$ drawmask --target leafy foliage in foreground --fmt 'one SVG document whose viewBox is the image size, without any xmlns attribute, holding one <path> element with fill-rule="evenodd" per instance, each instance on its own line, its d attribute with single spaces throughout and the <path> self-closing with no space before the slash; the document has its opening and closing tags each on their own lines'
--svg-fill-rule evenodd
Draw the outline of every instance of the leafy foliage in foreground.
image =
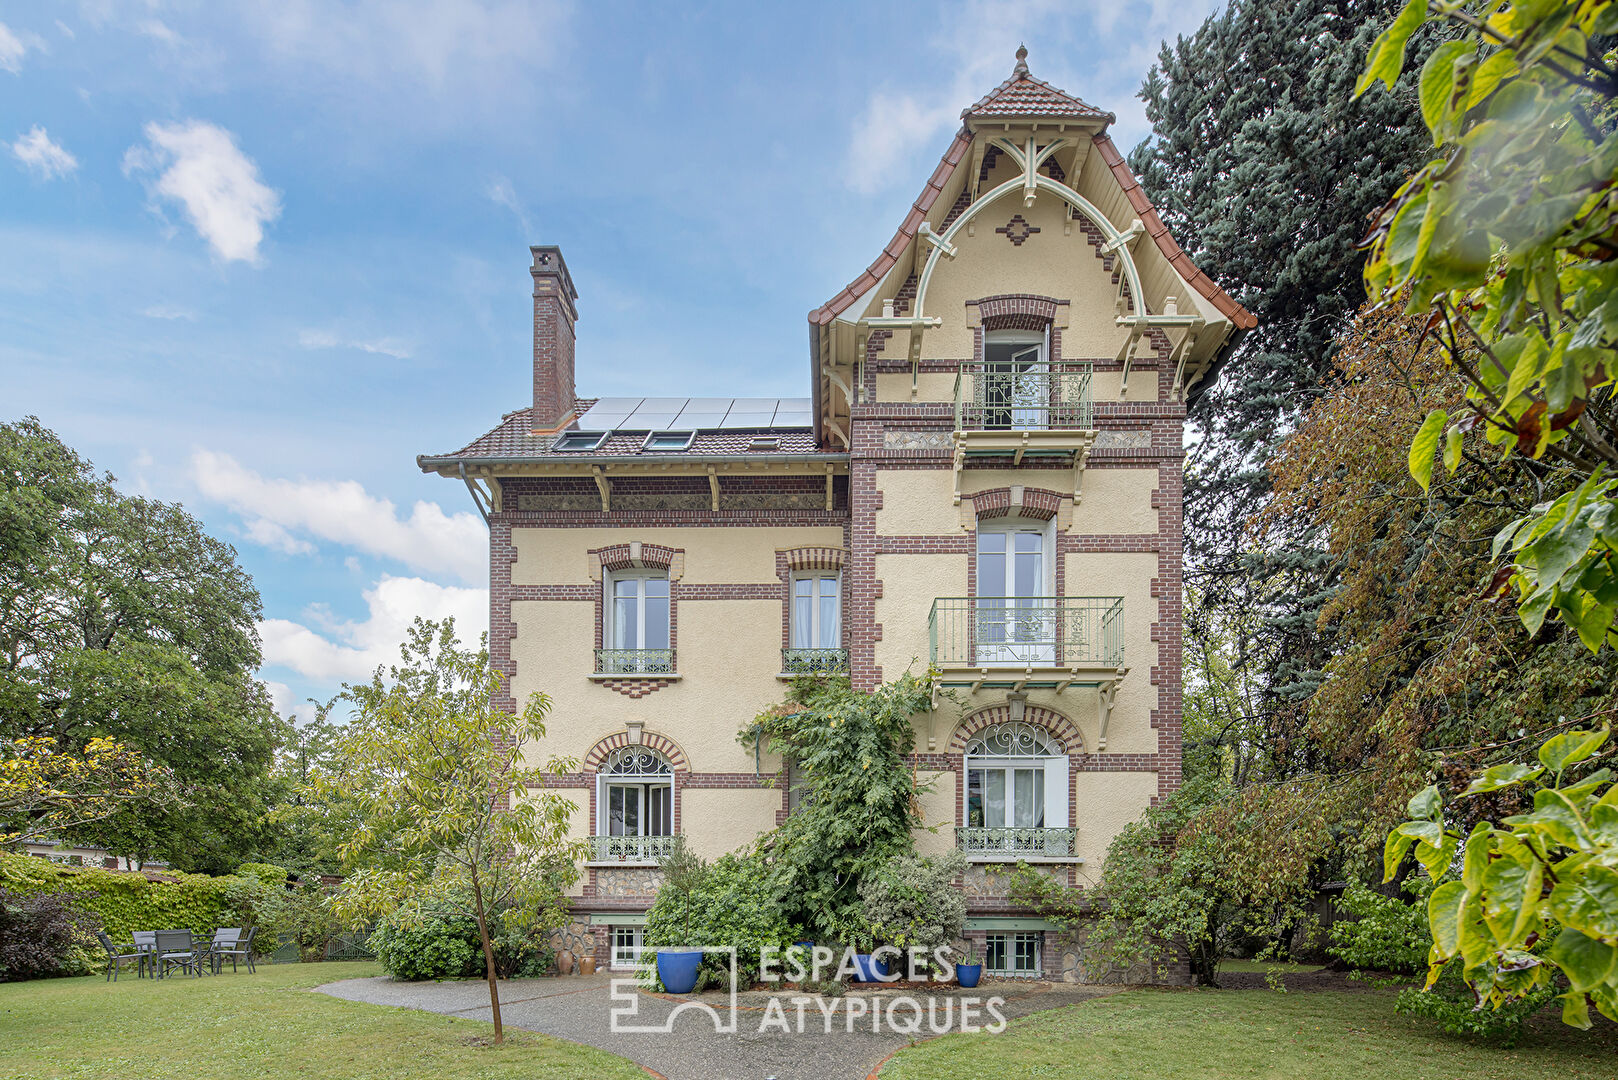
<svg viewBox="0 0 1618 1080">
<path fill-rule="evenodd" d="M 1425 967 L 1430 939 L 1426 911 L 1426 898 L 1432 887 L 1421 878 L 1411 878 L 1404 883 L 1403 891 L 1411 894 L 1416 902 L 1407 902 L 1397 897 L 1375 891 L 1356 878 L 1350 878 L 1338 906 L 1350 918 L 1338 918 L 1329 929 L 1329 952 L 1355 970 L 1415 974 Z"/>
<path fill-rule="evenodd" d="M 78 753 L 64 748 L 51 736 L 22 736 L 0 747 L 0 845 L 62 835 L 107 818 L 136 804 L 155 806 L 174 801 L 171 770 L 154 766 L 133 749 L 107 737 L 92 737 Z"/>
<path fill-rule="evenodd" d="M 1411 0 L 1377 40 L 1358 86 L 1360 93 L 1380 80 L 1391 85 L 1404 68 L 1407 39 L 1431 20 L 1449 25 L 1462 35 L 1436 49 L 1421 66 L 1420 101 L 1435 155 L 1384 207 L 1370 236 L 1365 278 L 1372 295 L 1390 298 L 1407 289 L 1409 311 L 1420 312 L 1468 387 L 1464 407 L 1431 411 L 1409 445 L 1409 472 L 1426 488 L 1439 454 L 1452 474 L 1464 462 L 1464 434 L 1476 430 L 1498 457 L 1557 461 L 1575 473 L 1575 488 L 1518 519 L 1498 535 L 1494 555 L 1512 555 L 1495 587 L 1516 583 L 1523 623 L 1534 632 L 1553 611 L 1593 650 L 1618 640 L 1613 618 L 1618 609 L 1618 489 L 1602 475 L 1618 465 L 1618 419 L 1613 394 L 1618 372 L 1618 157 L 1618 68 L 1596 40 L 1618 32 L 1618 7 L 1609 0 L 1547 0 L 1537 3 L 1433 3 Z"/>
<path fill-rule="evenodd" d="M 864 919 L 857 889 L 864 877 L 879 874 L 889 858 L 914 851 L 912 830 L 924 824 L 915 798 L 928 787 L 904 760 L 916 745 L 912 718 L 932 709 L 933 678 L 906 674 L 868 694 L 852 691 L 846 679 L 801 680 L 793 686 L 787 704 L 767 710 L 739 734 L 744 744 L 765 743 L 771 752 L 793 761 L 809 793 L 787 820 L 760 840 L 760 850 L 770 859 L 789 922 L 807 928 L 814 940 L 872 948 L 875 943 L 869 923 Z"/>
<path fill-rule="evenodd" d="M 97 820 L 72 826 L 66 839 L 94 843 L 140 859 L 161 859 L 180 869 L 225 873 L 266 839 L 264 812 L 277 793 L 269 769 L 285 726 L 275 717 L 267 691 L 253 676 L 262 659 L 256 627 L 262 613 L 259 595 L 232 548 L 211 537 L 181 506 L 123 494 L 36 419 L 0 424 L 0 741 L 32 736 L 55 738 L 58 751 L 76 756 L 95 738 L 111 739 L 171 773 L 186 797 L 156 804 L 132 800 Z"/>
<path fill-rule="evenodd" d="M 648 913 L 642 941 L 649 951 L 658 946 L 731 946 L 737 949 L 738 976 L 744 986 L 758 978 L 761 947 L 785 950 L 796 937 L 787 917 L 774 873 L 757 851 L 744 850 L 723 855 L 697 875 L 688 875 L 681 888 L 662 888 Z M 699 986 L 728 986 L 729 957 L 710 953 L 702 962 Z"/>
<path fill-rule="evenodd" d="M 0 981 L 11 981 L 49 976 L 87 974 L 91 969 L 95 939 L 90 935 L 101 926 L 98 919 L 75 907 L 73 895 L 66 892 L 14 893 L 0 887 Z"/>
<path fill-rule="evenodd" d="M 940 949 L 951 948 L 964 932 L 967 910 L 965 894 L 954 882 L 965 873 L 968 864 L 960 851 L 927 857 L 910 854 L 895 856 L 877 874 L 866 877 L 859 885 L 864 914 L 879 941 L 904 950 L 921 949 L 929 959 Z"/>
<path fill-rule="evenodd" d="M 350 831 L 337 850 L 352 871 L 333 899 L 338 910 L 358 924 L 389 914 L 404 922 L 455 910 L 474 920 L 479 930 L 497 1041 L 504 1037 L 496 987 L 497 965 L 492 937 L 495 916 L 512 908 L 525 923 L 548 929 L 561 924 L 565 915 L 564 889 L 576 879 L 585 845 L 568 839 L 568 822 L 576 806 L 545 786 L 546 774 L 572 770 L 574 761 L 555 758 L 538 767 L 527 760 L 532 745 L 544 737 L 548 698 L 533 694 L 516 716 L 503 711 L 495 701 L 505 690 L 506 678 L 492 667 L 486 648 L 462 650 L 450 619 L 439 625 L 417 618 L 401 651 L 401 664 L 344 693 L 357 709 L 336 747 L 337 770 L 315 775 L 308 797 L 313 804 L 334 807 Z"/>
<path fill-rule="evenodd" d="M 1618 1021 L 1618 786 L 1606 767 L 1575 778 L 1608 740 L 1610 730 L 1569 729 L 1540 746 L 1537 765 L 1509 762 L 1493 766 L 1472 782 L 1460 797 L 1531 791 L 1533 810 L 1503 818 L 1499 825 L 1482 819 L 1464 836 L 1446 826 L 1443 803 L 1436 785 L 1422 790 L 1409 803 L 1411 818 L 1387 836 L 1385 870 L 1390 879 L 1411 849 L 1434 882 L 1446 877 L 1458 853 L 1462 860 L 1461 878 L 1438 883 L 1427 902 L 1431 934 L 1428 985 L 1435 983 L 1448 967 L 1457 967 L 1480 1007 L 1500 1008 L 1530 999 L 1567 981 L 1561 996 L 1564 1022 L 1581 1028 L 1590 1026 L 1590 1007 Z"/>
</svg>

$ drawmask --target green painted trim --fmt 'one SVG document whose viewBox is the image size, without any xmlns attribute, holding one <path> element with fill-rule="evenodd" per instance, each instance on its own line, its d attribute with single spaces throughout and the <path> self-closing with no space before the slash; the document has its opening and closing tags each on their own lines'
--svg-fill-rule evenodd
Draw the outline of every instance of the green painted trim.
<svg viewBox="0 0 1618 1080">
<path fill-rule="evenodd" d="M 590 925 L 611 925 L 644 926 L 648 916 L 644 913 L 594 912 L 586 916 Z"/>
<path fill-rule="evenodd" d="M 1007 931 L 1051 931 L 1057 929 L 1046 920 L 1038 918 L 981 916 L 967 918 L 966 930 Z"/>
</svg>

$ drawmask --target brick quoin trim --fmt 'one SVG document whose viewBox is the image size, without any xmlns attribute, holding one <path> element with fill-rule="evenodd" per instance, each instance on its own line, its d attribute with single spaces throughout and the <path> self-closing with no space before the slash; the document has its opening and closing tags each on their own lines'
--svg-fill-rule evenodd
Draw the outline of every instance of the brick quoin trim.
<svg viewBox="0 0 1618 1080">
<path fill-rule="evenodd" d="M 1158 618 L 1152 628 L 1152 637 L 1158 647 L 1157 663 L 1150 670 L 1150 680 L 1157 688 L 1157 707 L 1150 712 L 1151 726 L 1157 731 L 1160 768 L 1158 775 L 1158 794 L 1154 804 L 1178 789 L 1182 783 L 1183 709 L 1183 467 L 1180 462 L 1160 464 L 1158 486 L 1151 503 L 1158 509 L 1159 527 L 1158 575 L 1151 583 L 1151 594 L 1158 599 Z M 1174 424 L 1175 431 L 1183 430 L 1183 424 Z"/>
<path fill-rule="evenodd" d="M 1064 496 L 1056 491 L 1041 488 L 1023 487 L 1020 496 L 1021 502 L 1016 511 L 1016 516 L 1047 521 L 1056 516 Z M 976 516 L 980 519 L 1010 516 L 1013 509 L 1013 491 L 1010 487 L 987 490 L 972 496 Z"/>
</svg>

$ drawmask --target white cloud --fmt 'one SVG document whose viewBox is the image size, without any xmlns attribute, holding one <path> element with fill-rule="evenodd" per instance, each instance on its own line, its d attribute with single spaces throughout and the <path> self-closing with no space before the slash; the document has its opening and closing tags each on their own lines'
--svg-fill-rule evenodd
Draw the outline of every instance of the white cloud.
<svg viewBox="0 0 1618 1080">
<path fill-rule="evenodd" d="M 29 49 L 44 50 L 44 43 L 38 36 L 26 31 L 13 31 L 4 23 L 0 21 L 0 68 L 15 74 L 20 73 L 23 57 Z"/>
<path fill-rule="evenodd" d="M 486 191 L 487 196 L 495 203 L 510 210 L 516 217 L 525 237 L 531 237 L 533 232 L 528 214 L 508 178 L 498 175 L 491 180 Z"/>
<path fill-rule="evenodd" d="M 1120 117 L 1113 131 L 1126 144 L 1145 133 L 1144 112 L 1134 96 L 1163 39 L 1191 32 L 1218 6 L 1221 0 L 1140 0 L 1136 2 L 1077 6 L 1049 0 L 1028 0 L 1016 5 L 974 0 L 945 22 L 949 28 L 926 43 L 940 78 L 918 85 L 876 87 L 851 127 L 845 176 L 852 189 L 866 195 L 897 185 L 908 189 L 917 179 L 921 150 L 941 151 L 962 111 L 1011 75 L 1017 45 L 1028 44 L 1032 73 Z M 1077 22 L 1079 38 L 1066 47 L 1051 33 L 1056 26 Z"/>
<path fill-rule="evenodd" d="M 19 137 L 10 147 L 13 154 L 28 170 L 41 179 L 48 180 L 57 177 L 64 177 L 76 170 L 79 164 L 76 158 L 62 146 L 51 140 L 44 126 L 34 125 L 28 133 Z"/>
<path fill-rule="evenodd" d="M 316 715 L 316 706 L 307 700 L 296 700 L 292 689 L 284 683 L 271 680 L 264 680 L 264 684 L 270 695 L 276 715 L 284 718 L 290 717 L 300 724 L 313 719 Z"/>
<path fill-rule="evenodd" d="M 148 123 L 144 129 L 148 144 L 131 148 L 124 157 L 125 173 L 163 171 L 147 186 L 152 195 L 179 203 L 193 226 L 221 259 L 258 263 L 264 226 L 281 214 L 280 196 L 261 181 L 257 165 L 239 149 L 231 132 L 208 122 L 192 120 L 174 124 Z"/>
<path fill-rule="evenodd" d="M 1055 0 L 1030 0 L 1014 5 L 975 0 L 949 22 L 950 30 L 931 44 L 943 56 L 937 70 L 953 72 L 947 82 L 916 90 L 896 91 L 881 89 L 874 91 L 865 110 L 854 123 L 848 154 L 848 181 L 855 190 L 868 195 L 898 182 L 908 185 L 914 180 L 914 170 L 908 167 L 914 153 L 939 141 L 957 121 L 960 111 L 1009 76 L 1016 47 L 1025 40 L 1039 37 L 1030 31 L 1059 7 Z"/>
<path fill-rule="evenodd" d="M 198 319 L 197 313 L 190 309 L 178 306 L 165 304 L 159 304 L 147 307 L 140 313 L 146 317 L 164 320 L 178 320 L 194 322 Z"/>
<path fill-rule="evenodd" d="M 332 542 L 363 552 L 394 559 L 419 570 L 456 576 L 468 583 L 487 581 L 487 534 L 481 518 L 470 512 L 446 514 L 436 502 L 416 501 L 408 516 L 402 515 L 391 501 L 368 494 L 362 485 L 353 481 L 268 479 L 242 466 L 228 455 L 199 450 L 191 459 L 192 478 L 204 495 L 228 506 L 247 519 L 248 536 L 289 553 L 304 553 L 305 536 Z"/>
<path fill-rule="evenodd" d="M 363 621 L 334 620 L 328 611 L 317 607 L 305 612 L 306 623 L 283 619 L 269 619 L 259 624 L 265 666 L 285 667 L 314 682 L 363 681 L 377 668 L 399 660 L 399 648 L 414 617 L 440 620 L 453 616 L 461 642 L 473 647 L 487 627 L 488 597 L 487 589 L 444 586 L 416 577 L 384 577 L 363 594 L 369 612 Z"/>
<path fill-rule="evenodd" d="M 451 83 L 476 83 L 496 91 L 510 88 L 508 77 L 548 65 L 558 55 L 571 4 L 563 0 L 348 0 L 259 0 L 244 13 L 273 50 L 288 60 L 321 66 L 346 79 L 393 84 L 402 78 L 438 91 Z"/>
<path fill-rule="evenodd" d="M 330 331 L 305 329 L 299 332 L 298 344 L 305 349 L 335 348 L 350 348 L 400 359 L 408 359 L 411 355 L 406 344 L 396 338 L 358 339 L 342 336 Z"/>
<path fill-rule="evenodd" d="M 137 32 L 172 47 L 180 44 L 182 40 L 178 34 L 160 20 L 150 19 L 139 22 L 136 26 Z"/>
</svg>

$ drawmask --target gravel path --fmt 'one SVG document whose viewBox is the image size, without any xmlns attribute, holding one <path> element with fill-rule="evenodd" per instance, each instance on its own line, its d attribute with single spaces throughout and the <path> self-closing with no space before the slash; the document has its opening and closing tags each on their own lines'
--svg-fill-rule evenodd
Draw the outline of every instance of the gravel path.
<svg viewBox="0 0 1618 1080">
<path fill-rule="evenodd" d="M 873 1033 L 870 1015 L 859 1017 L 848 1032 L 848 1002 L 857 998 L 870 1005 L 905 994 L 900 989 L 848 996 L 842 1000 L 827 1035 L 823 1016 L 812 1000 L 805 1008 L 804 1032 L 796 1031 L 796 1005 L 785 991 L 780 1000 L 792 1031 L 759 1030 L 768 995 L 749 993 L 741 996 L 736 1033 L 716 1034 L 711 1016 L 690 1008 L 678 1009 L 683 1000 L 632 991 L 633 999 L 613 1000 L 610 975 L 503 981 L 500 988 L 503 1024 L 596 1046 L 627 1057 L 673 1080 L 863 1080 L 878 1063 L 913 1040 L 909 1035 L 892 1033 L 886 1024 Z M 484 982 L 403 983 L 381 977 L 340 981 L 318 987 L 318 991 L 345 999 L 488 1020 L 487 987 Z M 1121 988 L 1042 983 L 1000 982 L 957 994 L 1005 997 L 1004 1016 L 1013 1018 L 1117 992 Z M 678 1010 L 668 1033 L 613 1033 L 610 1012 L 633 1005 L 633 1025 L 662 1025 Z M 704 995 L 699 1000 L 724 1007 L 724 996 Z M 939 994 L 937 1007 L 942 1015 L 945 995 Z M 926 1007 L 926 994 L 911 992 Z"/>
</svg>

